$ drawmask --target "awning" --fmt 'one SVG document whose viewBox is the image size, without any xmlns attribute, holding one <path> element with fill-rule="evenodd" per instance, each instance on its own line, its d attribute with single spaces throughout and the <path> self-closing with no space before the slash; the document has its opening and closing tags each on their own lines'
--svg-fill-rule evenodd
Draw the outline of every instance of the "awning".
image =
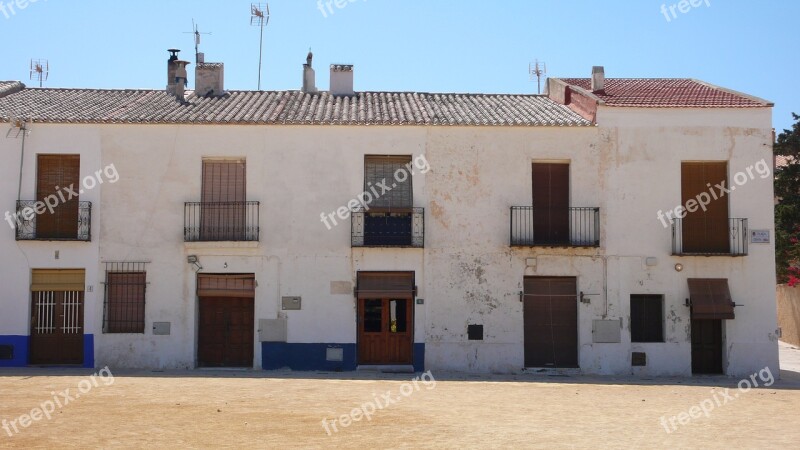
<svg viewBox="0 0 800 450">
<path fill-rule="evenodd" d="M 691 318 L 694 320 L 702 320 L 709 319 L 730 320 L 735 319 L 735 315 L 734 311 L 735 305 L 732 299 L 727 279 L 688 279 L 690 293 L 691 311 Z"/>
<path fill-rule="evenodd" d="M 397 299 L 411 298 L 415 297 L 414 272 L 359 272 L 356 290 L 356 297 L 361 298 L 375 299 L 378 298 L 399 298 Z"/>
<path fill-rule="evenodd" d="M 198 297 L 217 297 L 240 298 L 255 298 L 255 275 L 250 274 L 246 275 L 222 275 L 200 274 L 197 279 L 197 293 Z"/>
<path fill-rule="evenodd" d="M 35 269 L 32 271 L 31 292 L 83 292 L 85 289 L 85 269 Z"/>
</svg>

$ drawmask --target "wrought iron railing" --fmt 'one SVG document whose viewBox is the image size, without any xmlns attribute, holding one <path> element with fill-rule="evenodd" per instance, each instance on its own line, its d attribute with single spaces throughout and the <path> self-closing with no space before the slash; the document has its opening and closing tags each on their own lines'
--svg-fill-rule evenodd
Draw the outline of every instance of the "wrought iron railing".
<svg viewBox="0 0 800 450">
<path fill-rule="evenodd" d="M 378 212 L 368 211 L 363 208 L 358 208 L 351 211 L 352 216 L 351 221 L 351 235 L 352 247 L 399 247 L 424 248 L 424 239 L 425 229 L 423 208 L 410 208 L 387 212 Z"/>
<path fill-rule="evenodd" d="M 184 241 L 189 242 L 219 242 L 223 241 L 238 242 L 258 242 L 260 233 L 259 218 L 260 202 L 227 202 L 211 203 L 191 202 L 185 204 L 184 217 Z"/>
<path fill-rule="evenodd" d="M 576 208 L 557 208 L 553 209 L 530 207 L 511 207 L 510 236 L 510 245 L 520 247 L 600 247 L 600 209 L 580 207 Z"/>
<path fill-rule="evenodd" d="M 42 201 L 26 200 L 17 202 L 16 214 L 12 217 L 6 219 L 15 226 L 16 234 L 16 240 L 21 241 L 41 240 L 50 241 L 76 241 L 87 242 L 91 241 L 91 222 L 92 202 L 69 202 L 51 207 Z"/>
<path fill-rule="evenodd" d="M 673 255 L 680 256 L 748 256 L 748 219 L 736 218 L 714 220 L 703 217 L 697 218 L 688 217 L 684 219 L 675 219 L 672 225 L 672 249 Z"/>
</svg>

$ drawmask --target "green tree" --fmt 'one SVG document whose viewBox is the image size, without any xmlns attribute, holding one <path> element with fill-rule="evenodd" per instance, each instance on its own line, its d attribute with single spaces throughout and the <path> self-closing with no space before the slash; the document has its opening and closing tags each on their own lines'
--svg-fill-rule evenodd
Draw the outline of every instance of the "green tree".
<svg viewBox="0 0 800 450">
<path fill-rule="evenodd" d="M 776 222 L 776 257 L 778 272 L 778 283 L 800 284 L 800 158 L 800 115 L 792 114 L 796 122 L 790 130 L 786 130 L 778 136 L 774 151 L 776 156 L 788 157 L 788 164 L 783 167 L 776 168 L 775 179 L 775 194 L 779 201 L 775 208 Z"/>
</svg>

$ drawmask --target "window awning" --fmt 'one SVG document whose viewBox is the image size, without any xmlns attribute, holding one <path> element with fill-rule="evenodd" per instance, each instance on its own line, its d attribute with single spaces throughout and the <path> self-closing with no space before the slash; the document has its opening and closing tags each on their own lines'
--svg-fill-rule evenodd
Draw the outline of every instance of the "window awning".
<svg viewBox="0 0 800 450">
<path fill-rule="evenodd" d="M 414 272 L 359 272 L 356 290 L 356 296 L 359 298 L 366 298 L 370 299 L 381 298 L 414 298 L 416 289 L 414 283 Z"/>
<path fill-rule="evenodd" d="M 199 274 L 197 280 L 197 293 L 198 297 L 217 297 L 240 298 L 255 298 L 255 275 L 221 275 Z"/>
<path fill-rule="evenodd" d="M 734 313 L 735 303 L 733 302 L 728 283 L 728 279 L 688 279 L 690 293 L 691 311 L 691 318 L 694 320 L 731 320 L 736 318 Z"/>
</svg>

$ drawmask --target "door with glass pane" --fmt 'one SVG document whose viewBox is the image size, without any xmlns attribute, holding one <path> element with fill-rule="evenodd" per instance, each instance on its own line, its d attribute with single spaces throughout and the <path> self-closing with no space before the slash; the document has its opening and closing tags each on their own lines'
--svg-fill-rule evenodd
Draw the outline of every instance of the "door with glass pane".
<svg viewBox="0 0 800 450">
<path fill-rule="evenodd" d="M 408 298 L 376 298 L 372 299 L 364 298 L 359 299 L 358 322 L 358 353 L 359 363 L 367 365 L 394 364 L 412 364 L 413 333 L 412 297 Z"/>
</svg>

